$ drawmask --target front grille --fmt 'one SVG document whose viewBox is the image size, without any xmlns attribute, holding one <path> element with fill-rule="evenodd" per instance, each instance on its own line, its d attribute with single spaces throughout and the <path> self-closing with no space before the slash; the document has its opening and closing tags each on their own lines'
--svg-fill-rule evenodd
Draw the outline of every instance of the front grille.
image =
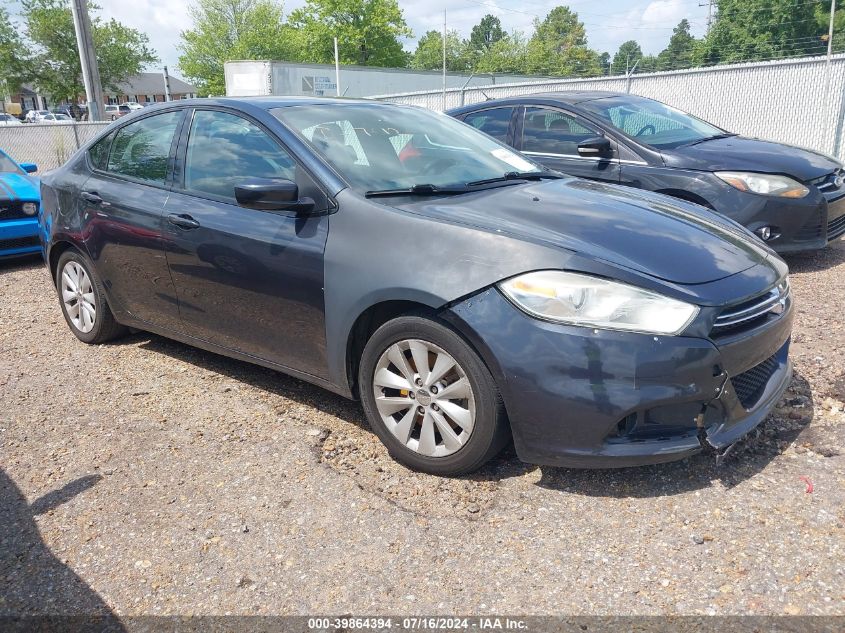
<svg viewBox="0 0 845 633">
<path fill-rule="evenodd" d="M 29 236 L 25 237 L 1 240 L 0 241 L 0 251 L 5 250 L 17 249 L 37 246 L 41 245 L 37 236 Z"/>
<path fill-rule="evenodd" d="M 845 170 L 841 169 L 834 170 L 835 171 L 818 178 L 808 181 L 808 184 L 816 186 L 821 191 L 824 193 L 829 193 L 837 191 L 844 187 L 837 186 L 836 181 L 837 177 L 845 175 Z"/>
<path fill-rule="evenodd" d="M 790 289 L 788 279 L 785 280 L 765 293 L 742 303 L 724 308 L 717 318 L 711 331 L 711 336 L 717 336 L 755 327 L 770 317 L 778 306 L 785 307 L 790 295 Z"/>
<path fill-rule="evenodd" d="M 738 399 L 745 409 L 749 409 L 755 405 L 761 396 L 766 386 L 778 367 L 777 355 L 774 355 L 754 367 L 740 374 L 731 378 L 731 382 Z"/>
<path fill-rule="evenodd" d="M 827 238 L 829 241 L 837 238 L 845 233 L 845 214 L 832 220 L 828 223 L 827 230 L 828 234 Z"/>
<path fill-rule="evenodd" d="M 0 200 L 0 221 L 5 220 L 28 218 L 35 217 L 25 214 L 23 211 L 23 202 L 21 201 Z"/>
</svg>

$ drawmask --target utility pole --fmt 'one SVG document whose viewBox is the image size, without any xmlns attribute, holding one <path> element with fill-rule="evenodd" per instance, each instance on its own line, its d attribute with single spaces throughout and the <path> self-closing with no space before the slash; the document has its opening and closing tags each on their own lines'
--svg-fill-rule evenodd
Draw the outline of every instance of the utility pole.
<svg viewBox="0 0 845 633">
<path fill-rule="evenodd" d="M 172 99 L 170 85 L 170 80 L 167 66 L 164 66 L 163 71 L 164 84 L 165 92 L 165 101 L 169 103 Z"/>
<path fill-rule="evenodd" d="M 714 0 L 708 0 L 707 4 L 699 3 L 699 7 L 708 6 L 707 29 L 708 36 L 712 25 L 713 1 Z"/>
<path fill-rule="evenodd" d="M 828 37 L 827 56 L 827 60 L 828 74 L 832 54 L 833 46 L 834 19 L 836 8 L 836 0 L 831 0 L 830 16 Z"/>
<path fill-rule="evenodd" d="M 339 60 L 338 45 L 338 41 L 337 37 L 334 37 L 334 51 L 335 63 L 336 85 L 336 94 L 338 97 L 341 96 L 340 89 L 340 69 Z"/>
<path fill-rule="evenodd" d="M 446 40 L 447 34 L 446 13 L 446 9 L 444 9 L 443 33 L 442 52 L 442 103 L 443 111 L 447 110 L 446 105 Z"/>
<path fill-rule="evenodd" d="M 89 121 L 103 121 L 104 100 L 96 53 L 94 47 L 90 19 L 88 14 L 86 0 L 72 0 L 71 6 L 81 66 L 83 81 L 85 88 Z"/>
</svg>

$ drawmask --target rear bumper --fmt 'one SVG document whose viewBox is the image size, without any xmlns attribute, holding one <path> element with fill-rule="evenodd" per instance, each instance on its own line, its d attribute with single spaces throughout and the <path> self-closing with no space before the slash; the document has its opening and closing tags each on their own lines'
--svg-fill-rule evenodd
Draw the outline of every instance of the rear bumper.
<svg viewBox="0 0 845 633">
<path fill-rule="evenodd" d="M 28 218 L 12 220 L 0 221 L 0 258 L 9 258 L 41 252 L 41 248 L 38 236 L 38 223 L 36 218 Z"/>
<path fill-rule="evenodd" d="M 594 468 L 633 466 L 673 461 L 702 451 L 705 442 L 715 448 L 725 448 L 757 426 L 777 403 L 790 382 L 791 368 L 788 357 L 792 309 L 764 327 L 720 345 L 703 338 L 657 336 L 573 327 L 543 322 L 524 315 L 493 288 L 452 307 L 447 316 L 479 350 L 493 373 L 505 401 L 518 455 L 523 461 L 546 465 Z M 741 403 L 731 379 L 763 365 L 768 369 L 763 381 L 749 396 L 747 386 Z"/>
</svg>

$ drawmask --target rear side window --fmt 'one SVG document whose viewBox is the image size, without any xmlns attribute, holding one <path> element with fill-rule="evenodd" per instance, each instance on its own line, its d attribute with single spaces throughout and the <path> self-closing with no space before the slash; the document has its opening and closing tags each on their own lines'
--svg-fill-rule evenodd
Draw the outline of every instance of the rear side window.
<svg viewBox="0 0 845 633">
<path fill-rule="evenodd" d="M 259 178 L 296 180 L 296 164 L 289 154 L 264 131 L 252 123 L 238 116 L 224 112 L 199 110 L 193 117 L 188 144 L 185 171 L 185 188 L 191 191 L 213 195 L 234 201 L 234 187 L 251 178 Z"/>
<path fill-rule="evenodd" d="M 109 172 L 133 178 L 158 185 L 164 185 L 166 181 L 167 162 L 173 140 L 182 112 L 175 111 L 145 118 L 119 129 L 111 145 L 107 168 Z"/>
<path fill-rule="evenodd" d="M 93 145 L 89 150 L 89 158 L 96 169 L 105 170 L 107 166 L 107 162 L 108 154 L 111 142 L 115 133 L 111 133 Z"/>
<path fill-rule="evenodd" d="M 597 131 L 584 125 L 574 116 L 558 111 L 545 108 L 527 108 L 524 118 L 522 151 L 578 156 L 578 145 L 583 141 L 598 135 Z"/>
<path fill-rule="evenodd" d="M 469 114 L 464 118 L 464 122 L 469 124 L 477 129 L 502 142 L 507 142 L 508 131 L 514 108 L 512 107 L 504 107 L 500 108 L 493 108 Z"/>
</svg>

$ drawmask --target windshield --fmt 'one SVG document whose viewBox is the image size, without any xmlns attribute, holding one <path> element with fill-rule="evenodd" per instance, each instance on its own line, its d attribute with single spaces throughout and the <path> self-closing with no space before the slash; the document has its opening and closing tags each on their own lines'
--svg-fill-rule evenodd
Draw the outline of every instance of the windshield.
<svg viewBox="0 0 845 633">
<path fill-rule="evenodd" d="M 629 136 L 647 145 L 657 148 L 670 149 L 716 136 L 724 135 L 724 131 L 691 115 L 654 100 L 632 96 L 620 96 L 581 102 L 579 106 Z"/>
<path fill-rule="evenodd" d="M 280 120 L 307 140 L 311 145 L 354 189 L 365 192 L 412 188 L 423 184 L 441 188 L 446 186 L 497 178 L 516 172 L 542 172 L 543 168 L 470 127 L 447 116 L 418 108 L 376 104 L 331 104 L 280 107 L 270 111 Z"/>
<path fill-rule="evenodd" d="M 16 163 L 6 155 L 0 151 L 0 173 L 21 173 L 20 169 Z"/>
</svg>

